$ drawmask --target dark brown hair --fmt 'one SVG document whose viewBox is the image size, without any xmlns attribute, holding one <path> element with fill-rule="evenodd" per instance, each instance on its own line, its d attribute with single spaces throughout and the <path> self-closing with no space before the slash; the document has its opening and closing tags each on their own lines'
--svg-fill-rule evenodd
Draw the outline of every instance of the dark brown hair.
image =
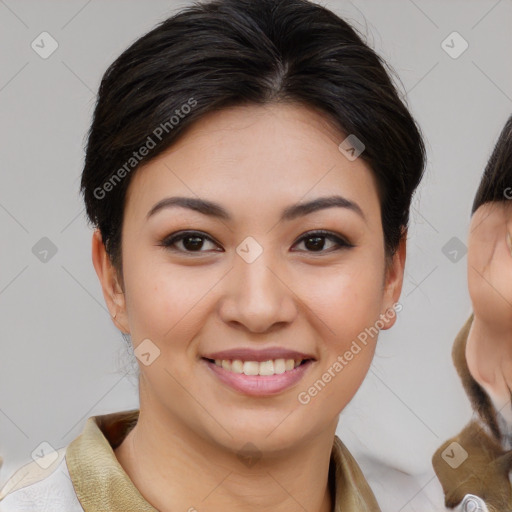
<svg viewBox="0 0 512 512">
<path fill-rule="evenodd" d="M 512 116 L 510 116 L 507 121 L 500 134 L 485 169 L 478 189 L 473 202 L 471 216 L 482 205 L 487 202 L 506 201 L 512 199 Z"/>
<path fill-rule="evenodd" d="M 282 102 L 302 104 L 315 108 L 340 130 L 340 135 L 354 135 L 366 146 L 360 157 L 367 161 L 376 177 L 379 189 L 386 255 L 393 254 L 408 223 L 411 198 L 424 172 L 425 149 L 419 129 L 395 88 L 380 57 L 369 47 L 349 24 L 326 8 L 306 0 L 215 0 L 195 3 L 162 22 L 127 48 L 107 69 L 102 79 L 88 137 L 81 187 L 89 221 L 100 230 L 108 255 L 122 275 L 121 232 L 127 187 L 136 170 L 168 148 L 205 114 L 228 106 Z"/>
</svg>

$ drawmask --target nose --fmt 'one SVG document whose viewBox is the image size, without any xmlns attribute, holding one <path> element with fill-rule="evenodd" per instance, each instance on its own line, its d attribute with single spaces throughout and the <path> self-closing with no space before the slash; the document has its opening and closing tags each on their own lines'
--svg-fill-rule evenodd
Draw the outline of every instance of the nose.
<svg viewBox="0 0 512 512">
<path fill-rule="evenodd" d="M 244 328 L 251 332 L 258 333 L 266 333 L 282 327 L 293 322 L 298 313 L 297 298 L 293 291 L 293 283 L 288 282 L 284 266 L 273 257 L 270 250 L 265 250 L 253 261 L 235 254 L 233 267 L 224 280 L 225 291 L 221 300 L 220 315 L 223 321 L 239 328 Z"/>
</svg>

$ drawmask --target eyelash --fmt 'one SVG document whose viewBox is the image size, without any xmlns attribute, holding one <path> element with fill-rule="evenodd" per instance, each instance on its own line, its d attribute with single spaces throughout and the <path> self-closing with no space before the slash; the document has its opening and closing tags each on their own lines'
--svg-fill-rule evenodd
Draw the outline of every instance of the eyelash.
<svg viewBox="0 0 512 512">
<path fill-rule="evenodd" d="M 355 247 L 353 244 L 351 244 L 341 237 L 334 234 L 334 233 L 324 230 L 318 230 L 309 232 L 303 235 L 294 245 L 310 238 L 319 237 L 331 240 L 338 246 L 333 249 L 314 251 L 304 251 L 314 254 L 330 253 L 344 249 L 349 249 Z M 173 251 L 189 254 L 208 252 L 200 250 L 196 251 L 184 251 L 171 247 L 176 243 L 189 237 L 194 237 L 201 238 L 216 244 L 216 242 L 210 237 L 200 232 L 194 231 L 187 231 L 175 233 L 163 239 L 159 245 Z"/>
</svg>

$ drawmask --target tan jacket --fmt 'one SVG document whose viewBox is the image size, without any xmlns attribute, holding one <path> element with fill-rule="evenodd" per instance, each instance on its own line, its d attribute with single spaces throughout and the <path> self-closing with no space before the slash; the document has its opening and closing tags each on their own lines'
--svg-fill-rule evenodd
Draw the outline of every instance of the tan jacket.
<svg viewBox="0 0 512 512">
<path fill-rule="evenodd" d="M 18 470 L 8 481 L 0 492 L 0 512 L 44 512 L 99 512 L 156 512 L 155 508 L 147 502 L 134 485 L 118 461 L 113 451 L 137 422 L 139 411 L 134 410 L 90 417 L 87 421 L 82 433 L 65 448 L 45 455 L 45 459 L 31 462 Z M 334 474 L 335 488 L 333 512 L 381 512 L 374 495 L 355 460 L 340 439 L 335 435 L 331 454 L 330 471 Z"/>
<path fill-rule="evenodd" d="M 512 512 L 512 489 L 509 474 L 512 469 L 512 451 L 510 447 L 510 432 L 512 425 L 508 424 L 503 415 L 487 392 L 471 375 L 466 360 L 466 346 L 474 316 L 472 313 L 457 334 L 453 346 L 452 355 L 455 366 L 474 411 L 472 420 L 455 436 L 447 440 L 437 449 L 432 458 L 432 463 L 437 476 L 444 490 L 446 506 L 451 508 L 460 504 L 460 510 L 470 510 L 490 512 Z M 469 503 L 473 502 L 479 505 L 463 507 L 464 496 Z"/>
</svg>

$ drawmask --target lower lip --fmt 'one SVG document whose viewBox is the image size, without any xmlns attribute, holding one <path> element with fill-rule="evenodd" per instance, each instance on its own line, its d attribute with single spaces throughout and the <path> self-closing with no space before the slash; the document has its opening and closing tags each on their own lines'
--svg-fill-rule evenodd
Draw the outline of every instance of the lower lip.
<svg viewBox="0 0 512 512">
<path fill-rule="evenodd" d="M 250 376 L 229 371 L 204 358 L 202 360 L 206 363 L 208 367 L 221 381 L 237 391 L 252 396 L 266 396 L 280 393 L 291 387 L 295 384 L 300 381 L 311 365 L 313 361 L 310 360 L 293 369 L 280 374 L 268 376 Z"/>
</svg>

